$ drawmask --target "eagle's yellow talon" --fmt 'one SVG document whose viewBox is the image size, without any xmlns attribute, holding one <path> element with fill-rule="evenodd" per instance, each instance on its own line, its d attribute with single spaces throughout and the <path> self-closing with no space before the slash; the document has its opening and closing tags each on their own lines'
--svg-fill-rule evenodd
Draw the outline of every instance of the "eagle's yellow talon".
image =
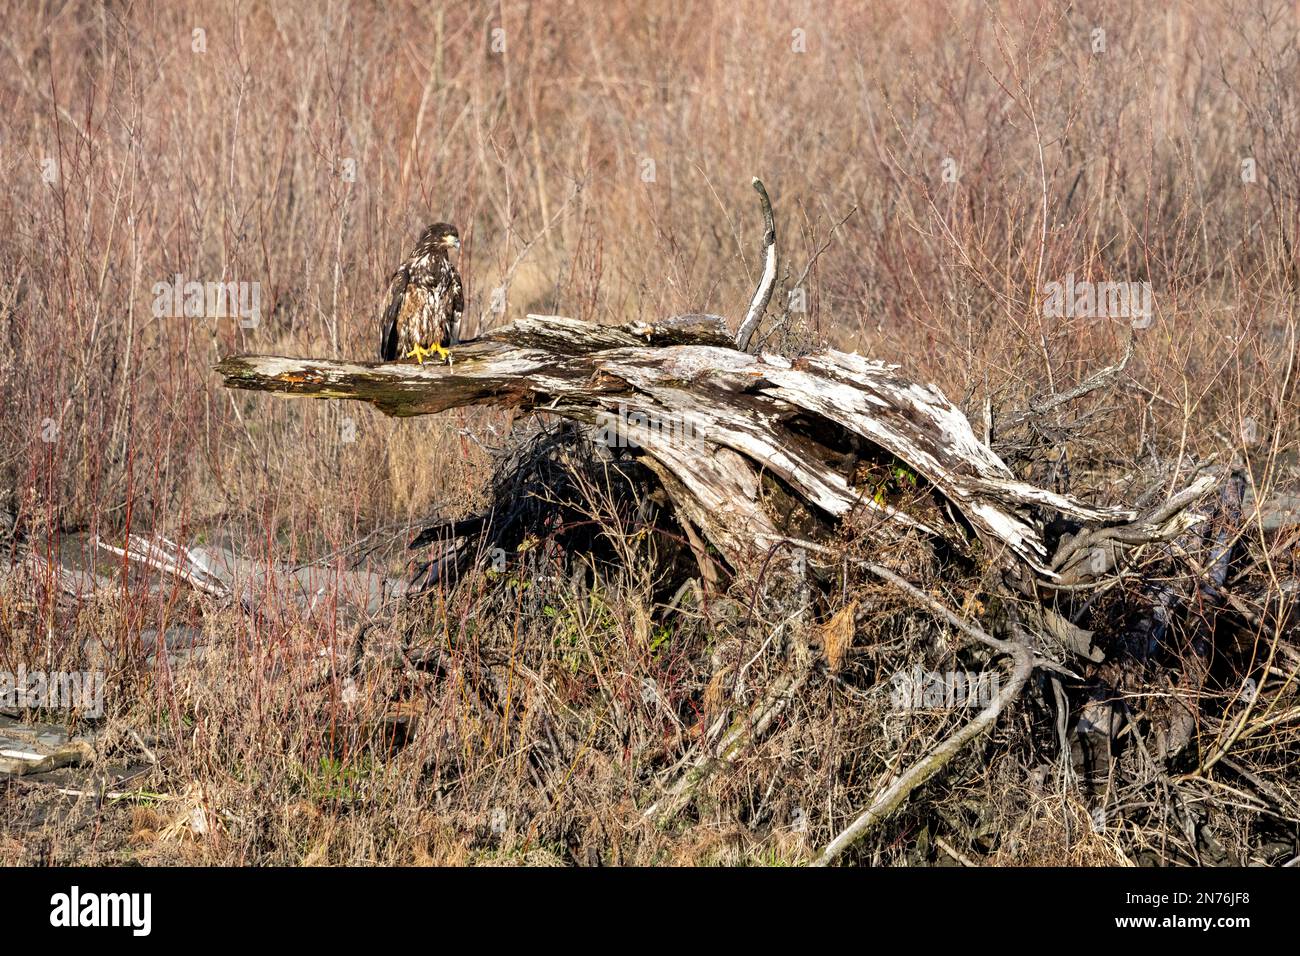
<svg viewBox="0 0 1300 956">
<path fill-rule="evenodd" d="M 436 344 L 427 349 L 420 346 L 416 345 L 406 354 L 405 358 L 414 358 L 418 364 L 424 364 L 426 358 L 433 356 L 437 356 L 439 360 L 451 365 L 451 355 L 449 350 L 440 345 Z"/>
</svg>

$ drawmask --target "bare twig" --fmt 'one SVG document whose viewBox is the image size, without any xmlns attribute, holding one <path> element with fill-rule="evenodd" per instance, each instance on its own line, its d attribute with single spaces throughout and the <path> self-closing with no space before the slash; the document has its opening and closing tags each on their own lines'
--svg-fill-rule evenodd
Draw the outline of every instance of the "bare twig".
<svg viewBox="0 0 1300 956">
<path fill-rule="evenodd" d="M 910 583 L 890 570 L 879 565 L 867 563 L 866 569 L 905 593 L 962 632 L 977 641 L 1003 654 L 1015 655 L 1021 647 L 1017 644 L 995 638 L 974 624 L 966 621 Z M 1033 658 L 1032 665 L 1074 678 L 1078 676 L 1057 663 L 1039 658 Z"/>
<path fill-rule="evenodd" d="M 977 865 L 970 858 L 963 854 L 941 837 L 936 837 L 935 841 L 936 845 L 954 860 L 965 867 L 976 867 Z"/>
<path fill-rule="evenodd" d="M 778 267 L 778 258 L 773 211 L 769 197 L 763 184 L 757 177 L 751 183 L 759 195 L 764 217 L 765 228 L 763 242 L 764 269 L 745 318 L 736 334 L 736 348 L 745 351 L 766 310 L 774 288 Z"/>
<path fill-rule="evenodd" d="M 775 679 L 762 700 L 744 717 L 736 720 L 718 747 L 716 757 L 705 755 L 696 759 L 690 770 L 682 774 L 665 792 L 663 796 L 641 814 L 644 821 L 660 820 L 668 823 L 690 801 L 699 788 L 717 769 L 736 757 L 746 746 L 762 737 L 802 687 L 811 670 L 805 663 Z"/>
<path fill-rule="evenodd" d="M 1076 386 L 1063 392 L 1041 400 L 1037 399 L 1031 400 L 1027 409 L 1013 414 L 1003 427 L 1007 429 L 1013 428 L 1032 418 L 1040 416 L 1061 406 L 1084 396 L 1111 383 L 1126 368 L 1134 353 L 1135 334 L 1131 330 L 1126 346 L 1125 352 L 1119 363 L 1101 369 Z"/>
<path fill-rule="evenodd" d="M 1034 666 L 1033 656 L 1025 645 L 1011 645 L 1014 663 L 1008 679 L 993 701 L 973 719 L 941 742 L 890 783 L 854 821 L 834 838 L 815 862 L 814 866 L 827 866 L 834 862 L 849 848 L 906 801 L 910 794 L 940 770 L 968 743 L 988 730 L 1011 702 L 1017 698 Z"/>
</svg>

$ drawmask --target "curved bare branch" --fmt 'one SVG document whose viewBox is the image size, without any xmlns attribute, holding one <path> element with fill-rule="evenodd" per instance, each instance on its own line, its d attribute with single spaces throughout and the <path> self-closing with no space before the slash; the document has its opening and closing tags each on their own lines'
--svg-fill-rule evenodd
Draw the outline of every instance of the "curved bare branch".
<svg viewBox="0 0 1300 956">
<path fill-rule="evenodd" d="M 764 314 L 772 295 L 778 268 L 778 258 L 773 210 L 766 190 L 760 179 L 754 177 L 751 184 L 759 195 L 764 217 L 765 230 L 763 240 L 764 269 L 745 318 L 736 335 L 736 348 L 745 352 Z"/>
</svg>

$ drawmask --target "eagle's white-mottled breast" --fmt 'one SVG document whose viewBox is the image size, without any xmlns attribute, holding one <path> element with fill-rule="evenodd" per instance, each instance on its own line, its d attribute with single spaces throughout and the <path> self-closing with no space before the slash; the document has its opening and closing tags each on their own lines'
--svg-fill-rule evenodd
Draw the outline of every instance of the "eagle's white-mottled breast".
<svg viewBox="0 0 1300 956">
<path fill-rule="evenodd" d="M 404 354 L 416 345 L 426 348 L 436 345 L 448 346 L 457 343 L 461 315 L 456 303 L 460 295 L 460 280 L 449 260 L 441 256 L 423 255 L 412 259 L 409 268 L 410 277 L 398 321 L 399 347 Z"/>
</svg>

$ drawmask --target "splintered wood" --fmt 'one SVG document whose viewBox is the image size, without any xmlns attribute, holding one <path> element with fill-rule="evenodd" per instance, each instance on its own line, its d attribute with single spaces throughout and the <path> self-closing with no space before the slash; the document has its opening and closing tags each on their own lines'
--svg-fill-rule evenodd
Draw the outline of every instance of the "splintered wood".
<svg viewBox="0 0 1300 956">
<path fill-rule="evenodd" d="M 1187 509 L 1217 482 L 1213 475 L 1203 476 L 1180 497 L 1180 508 L 1139 515 L 1130 510 L 1092 505 L 1019 480 L 999 457 L 977 438 L 967 418 L 937 387 L 910 380 L 894 366 L 830 348 L 795 359 L 739 351 L 720 317 L 685 315 L 657 323 L 612 327 L 555 316 L 531 316 L 456 348 L 451 365 L 354 363 L 273 356 L 233 356 L 216 366 L 228 386 L 298 396 L 366 401 L 389 415 L 412 416 L 483 404 L 538 410 L 587 424 L 609 443 L 632 449 L 661 480 L 680 520 L 696 528 L 734 570 L 782 544 L 817 551 L 825 535 L 780 533 L 780 517 L 764 506 L 764 479 L 777 479 L 827 533 L 855 509 L 873 511 L 883 522 L 943 539 L 963 552 L 978 546 L 992 560 L 1050 583 L 1085 581 L 1091 564 L 1078 560 L 1064 568 L 1049 555 L 1042 531 L 1047 512 L 1075 521 L 1102 539 L 1130 543 L 1172 539 L 1199 519 Z M 846 464 L 860 457 L 896 461 L 930 487 L 946 516 L 940 522 L 910 514 L 855 482 Z"/>
</svg>

